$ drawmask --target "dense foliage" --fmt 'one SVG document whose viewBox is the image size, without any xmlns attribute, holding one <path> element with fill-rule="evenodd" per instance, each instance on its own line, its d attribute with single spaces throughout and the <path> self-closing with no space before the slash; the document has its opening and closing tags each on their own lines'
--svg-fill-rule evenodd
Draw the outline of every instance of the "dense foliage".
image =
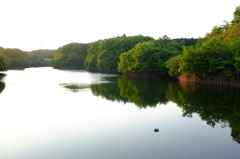
<svg viewBox="0 0 240 159">
<path fill-rule="evenodd" d="M 57 50 L 42 49 L 38 50 L 34 50 L 27 53 L 30 55 L 35 55 L 41 58 L 53 59 Z"/>
<path fill-rule="evenodd" d="M 165 45 L 167 48 L 167 49 L 172 51 L 175 50 L 182 51 L 182 46 L 191 46 L 195 45 L 198 40 L 199 39 L 191 38 L 178 38 L 172 39 L 166 35 L 162 36 L 164 37 L 159 37 L 157 40 L 159 44 Z"/>
<path fill-rule="evenodd" d="M 7 71 L 8 67 L 8 63 L 7 62 L 5 57 L 4 59 L 4 56 L 0 54 L 0 71 Z"/>
<path fill-rule="evenodd" d="M 86 60 L 84 64 L 85 68 L 89 69 L 102 70 L 118 70 L 119 72 L 126 73 L 153 74 L 167 74 L 167 70 L 165 66 L 165 61 L 170 57 L 175 56 L 181 54 L 182 46 L 194 45 L 198 39 L 192 39 L 194 38 L 189 39 L 185 38 L 177 39 L 171 39 L 166 35 L 165 35 L 157 40 L 155 40 L 151 37 L 139 35 L 135 36 L 131 36 L 127 37 L 124 33 L 124 35 L 120 37 L 111 38 L 103 40 L 99 40 L 91 43 Z M 145 60 L 137 60 L 138 57 L 135 57 L 135 55 L 131 55 L 134 51 L 135 49 L 135 54 L 141 55 L 145 51 L 144 56 Z M 134 56 L 135 61 L 130 61 L 132 60 L 130 56 Z M 129 68 L 133 68 L 133 66 L 129 66 L 132 65 L 135 67 L 133 71 Z M 136 46 L 142 49 L 136 50 Z M 128 64 L 127 68 L 124 67 Z M 150 45 L 149 41 L 152 41 Z M 143 43 L 148 41 L 149 43 Z"/>
<path fill-rule="evenodd" d="M 233 14 L 233 20 L 231 22 L 232 24 L 236 24 L 240 23 L 240 6 L 239 6 L 237 7 L 236 8 L 236 9 L 234 13 Z"/>
<path fill-rule="evenodd" d="M 5 49 L 1 47 L 0 51 L 1 69 L 6 71 L 9 68 L 22 68 L 31 67 L 44 66 L 48 65 L 46 61 L 40 57 L 36 56 L 37 55 L 31 54 L 29 55 L 28 53 L 23 51 L 19 49 L 11 48 L 7 48 Z"/>
<path fill-rule="evenodd" d="M 119 72 L 126 73 L 134 73 L 147 75 L 148 74 L 152 74 L 167 75 L 167 70 L 165 66 L 165 62 L 173 55 L 171 53 L 163 49 L 163 46 L 157 43 L 158 42 L 154 40 L 146 42 L 140 43 L 139 43 L 132 49 L 120 55 L 120 61 L 118 65 L 118 68 Z"/>
<path fill-rule="evenodd" d="M 119 56 L 123 53 L 131 49 L 137 44 L 140 42 L 149 41 L 149 40 L 153 40 L 153 38 L 146 36 L 139 35 L 137 36 L 132 36 L 126 37 L 126 35 L 122 35 L 124 36 L 119 37 L 96 41 L 92 43 L 91 43 L 86 60 L 84 64 L 85 67 L 89 69 L 108 70 L 117 70 L 119 60 Z"/>
<path fill-rule="evenodd" d="M 4 57 L 7 62 L 9 67 L 11 68 L 18 67 L 24 68 L 26 67 L 30 67 L 31 65 L 31 61 L 28 54 L 19 49 L 5 48 L 7 49 L 4 49 L 0 50 L 0 52 Z"/>
<path fill-rule="evenodd" d="M 30 53 L 29 58 L 31 62 L 31 66 L 34 67 L 49 66 L 49 62 L 42 58 L 34 54 L 31 54 Z"/>
<path fill-rule="evenodd" d="M 182 55 L 179 55 L 170 59 L 166 62 L 166 65 L 169 70 L 169 74 L 173 76 L 180 75 L 180 74 L 184 75 L 188 75 L 206 78 L 212 76 L 218 76 L 222 75 L 231 79 L 235 79 L 239 77 L 240 67 L 240 36 L 239 38 L 240 32 L 240 23 L 236 20 L 240 15 L 239 8 L 238 6 L 234 14 L 235 20 L 233 20 L 232 24 L 226 22 L 226 24 L 218 27 L 217 26 L 213 27 L 211 33 L 207 33 L 205 37 L 198 42 L 194 48 L 193 46 L 183 47 Z"/>
<path fill-rule="evenodd" d="M 198 40 L 193 38 L 187 39 L 189 38 L 173 39 L 170 38 L 166 35 L 163 36 L 156 40 L 151 40 L 143 42 L 140 42 L 137 44 L 131 49 L 125 52 L 120 55 L 120 60 L 118 64 L 118 71 L 122 73 L 140 74 L 147 75 L 151 74 L 158 75 L 168 75 L 168 74 L 165 61 L 166 62 L 170 57 L 173 57 L 181 54 L 183 45 L 184 46 L 196 45 L 195 44 Z"/>
<path fill-rule="evenodd" d="M 59 48 L 58 49 L 54 57 L 51 62 L 51 66 L 55 67 L 53 68 L 70 67 L 78 67 L 83 68 L 84 66 L 84 62 L 86 58 L 87 54 L 87 51 L 90 45 L 91 44 L 75 43 L 72 43 L 65 45 Z"/>
</svg>

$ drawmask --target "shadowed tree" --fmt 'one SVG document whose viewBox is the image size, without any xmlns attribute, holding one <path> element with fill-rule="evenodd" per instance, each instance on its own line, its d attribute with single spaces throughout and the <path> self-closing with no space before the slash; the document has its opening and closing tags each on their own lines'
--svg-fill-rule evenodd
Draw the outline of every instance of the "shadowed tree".
<svg viewBox="0 0 240 159">
<path fill-rule="evenodd" d="M 3 58 L 5 57 L 0 54 L 0 71 L 7 71 L 8 67 L 8 64 L 5 58 Z"/>
</svg>

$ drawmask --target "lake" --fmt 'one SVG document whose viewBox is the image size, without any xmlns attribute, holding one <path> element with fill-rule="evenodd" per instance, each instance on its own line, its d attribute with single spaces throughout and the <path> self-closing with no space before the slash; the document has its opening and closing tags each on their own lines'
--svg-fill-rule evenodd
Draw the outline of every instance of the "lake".
<svg viewBox="0 0 240 159">
<path fill-rule="evenodd" d="M 22 70 L 10 70 L 0 77 L 0 159 L 160 159 L 235 159 L 240 157 L 240 89 L 227 86 L 205 85 L 180 83 L 174 80 L 146 79 L 131 78 L 126 76 L 112 73 L 91 72 L 83 70 L 60 70 L 49 67 L 29 68 Z M 160 130 L 158 132 L 152 131 L 156 128 Z"/>
</svg>

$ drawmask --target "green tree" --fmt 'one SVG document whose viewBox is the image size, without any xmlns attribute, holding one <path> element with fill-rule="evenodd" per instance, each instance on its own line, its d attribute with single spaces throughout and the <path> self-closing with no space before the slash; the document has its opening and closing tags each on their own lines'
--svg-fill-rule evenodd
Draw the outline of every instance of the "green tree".
<svg viewBox="0 0 240 159">
<path fill-rule="evenodd" d="M 31 55 L 35 55 L 41 58 L 53 59 L 55 54 L 57 50 L 53 50 L 45 49 L 42 50 L 42 49 L 38 50 L 34 50 L 27 53 L 30 55 L 31 57 Z"/>
<path fill-rule="evenodd" d="M 85 68 L 91 69 L 95 69 L 99 68 L 97 66 L 97 59 L 99 50 L 99 46 L 100 46 L 102 40 L 97 40 L 99 41 L 96 41 L 90 44 L 90 46 L 87 52 L 88 52 L 86 59 L 84 63 Z"/>
<path fill-rule="evenodd" d="M 137 44 L 140 42 L 149 41 L 149 40 L 153 40 L 153 38 L 145 36 L 140 35 L 136 36 L 127 36 L 129 37 L 122 35 L 124 36 L 102 40 L 91 43 L 86 60 L 84 64 L 86 68 L 90 69 L 107 70 L 117 70 L 118 64 L 119 60 L 120 62 L 119 56 L 123 53 L 131 49 Z"/>
<path fill-rule="evenodd" d="M 182 46 L 186 46 L 186 40 L 181 40 L 179 44 Z"/>
<path fill-rule="evenodd" d="M 44 59 L 40 57 L 35 54 L 31 54 L 30 53 L 29 58 L 30 56 L 31 66 L 34 67 L 49 66 L 48 62 L 44 60 Z"/>
<path fill-rule="evenodd" d="M 195 46 L 183 46 L 182 56 L 175 58 L 169 59 L 166 63 L 169 70 L 169 74 L 174 76 L 179 75 L 196 76 L 200 78 L 216 80 L 217 81 L 220 79 L 224 79 L 228 81 L 231 80 L 235 80 L 240 77 L 239 75 L 240 67 L 239 63 L 240 61 L 240 38 L 237 36 L 240 35 L 240 23 L 230 26 L 226 22 L 225 26 L 216 27 L 215 31 L 214 28 L 211 33 L 207 33 L 205 37 L 199 39 Z M 218 28 L 223 29 L 217 32 Z"/>
<path fill-rule="evenodd" d="M 0 53 L 2 53 L 6 59 L 7 62 L 10 68 L 19 67 L 23 68 L 30 67 L 31 65 L 31 63 L 29 55 L 25 52 L 23 52 L 23 51 L 19 49 L 7 48 L 8 49 L 1 50 Z"/>
<path fill-rule="evenodd" d="M 166 50 L 168 50 L 168 51 L 176 54 L 176 55 L 180 54 L 181 50 L 182 52 L 182 47 L 179 43 L 175 42 L 169 42 L 166 46 Z"/>
<path fill-rule="evenodd" d="M 174 72 L 177 72 L 172 70 L 177 70 L 174 68 L 178 68 L 178 73 L 180 72 L 185 75 L 194 75 L 202 77 L 204 77 L 215 74 L 218 74 L 222 72 L 227 76 L 229 77 L 233 77 L 233 73 L 231 69 L 232 68 L 231 64 L 231 60 L 232 58 L 228 48 L 225 44 L 221 42 L 216 39 L 212 39 L 202 45 L 203 46 L 199 48 L 195 48 L 192 46 L 183 48 L 183 54 L 178 60 L 178 62 L 179 66 L 174 65 L 170 65 L 173 60 L 172 59 L 167 62 L 168 63 L 167 67 L 171 70 Z"/>
<path fill-rule="evenodd" d="M 56 52 L 54 57 L 51 62 L 51 66 L 55 67 L 53 68 L 68 67 L 77 67 L 84 68 L 84 63 L 86 59 L 87 53 L 88 47 L 89 49 L 90 44 L 75 43 L 71 43 L 66 45 L 65 45 L 62 47 L 58 48 L 57 52 Z"/>
<path fill-rule="evenodd" d="M 167 71 L 165 63 L 171 56 L 171 54 L 165 50 L 164 51 L 162 45 L 158 44 L 157 41 L 153 40 L 148 42 L 139 43 L 132 49 L 120 55 L 120 61 L 118 65 L 118 71 L 122 73 L 134 73 L 146 75 L 150 74 L 163 75 L 167 75 Z"/>
<path fill-rule="evenodd" d="M 240 23 L 240 6 L 236 7 L 236 9 L 233 14 L 233 20 L 231 22 L 233 25 L 236 24 Z"/>
<path fill-rule="evenodd" d="M 167 43 L 171 42 L 170 36 L 169 38 L 166 34 L 163 36 L 158 38 L 158 41 L 160 44 L 167 45 Z"/>
<path fill-rule="evenodd" d="M 5 58 L 3 58 L 5 57 L 0 54 L 0 71 L 7 71 L 8 67 L 8 64 Z"/>
<path fill-rule="evenodd" d="M 231 45 L 229 47 L 232 54 L 233 58 L 232 62 L 236 70 L 236 73 L 239 77 L 240 67 L 240 39 L 238 40 L 237 40 L 231 43 Z"/>
<path fill-rule="evenodd" d="M 173 57 L 166 61 L 166 66 L 169 70 L 168 69 L 168 74 L 172 76 L 177 76 L 181 74 L 181 72 L 179 64 L 180 60 L 182 56 L 183 55 L 179 55 L 174 57 Z"/>
</svg>

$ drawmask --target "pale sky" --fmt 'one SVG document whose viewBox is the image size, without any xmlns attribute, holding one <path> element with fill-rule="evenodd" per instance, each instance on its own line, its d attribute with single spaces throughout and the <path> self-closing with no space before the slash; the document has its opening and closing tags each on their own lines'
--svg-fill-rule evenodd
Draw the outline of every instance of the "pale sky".
<svg viewBox="0 0 240 159">
<path fill-rule="evenodd" d="M 142 35 L 152 37 L 156 39 L 166 34 L 171 38 L 196 38 L 204 36 L 208 32 L 210 32 L 213 26 L 224 24 L 223 20 L 230 21 L 233 19 L 233 13 L 236 7 L 240 5 L 240 0 L 151 0 L 0 0 L 0 46 L 7 48 L 18 48 L 24 51 L 28 51 L 40 49 L 57 49 L 62 46 L 72 42 L 84 43 L 88 43 L 103 39 L 114 37 L 125 33 L 127 36 Z"/>
</svg>

